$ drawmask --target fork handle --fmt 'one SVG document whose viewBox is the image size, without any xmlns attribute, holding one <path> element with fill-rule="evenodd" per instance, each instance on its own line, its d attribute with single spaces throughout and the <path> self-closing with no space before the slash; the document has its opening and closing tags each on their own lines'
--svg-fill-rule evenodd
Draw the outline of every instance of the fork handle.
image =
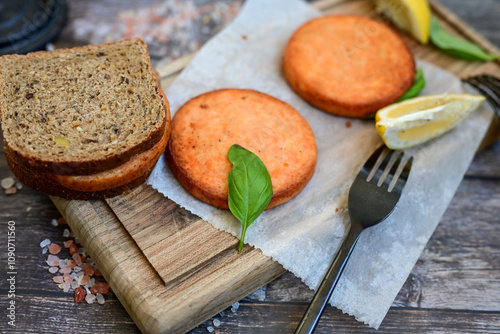
<svg viewBox="0 0 500 334">
<path fill-rule="evenodd" d="M 341 245 L 340 249 L 325 275 L 316 292 L 300 323 L 296 329 L 295 334 L 313 333 L 316 326 L 336 286 L 348 260 L 356 244 L 363 229 L 359 224 L 352 224 L 347 236 Z"/>
</svg>

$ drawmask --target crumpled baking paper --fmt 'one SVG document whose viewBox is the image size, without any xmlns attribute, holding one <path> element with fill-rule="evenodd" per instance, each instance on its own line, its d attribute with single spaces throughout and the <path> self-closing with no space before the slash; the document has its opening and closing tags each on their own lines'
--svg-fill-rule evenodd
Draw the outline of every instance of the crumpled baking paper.
<svg viewBox="0 0 500 334">
<path fill-rule="evenodd" d="M 300 0 L 247 0 L 238 17 L 226 28 L 206 44 L 166 92 L 173 113 L 190 98 L 219 88 L 245 88 L 258 90 L 274 96 L 292 105 L 306 118 L 315 133 L 318 150 L 318 159 L 315 174 L 304 190 L 288 203 L 264 212 L 248 229 L 245 240 L 262 251 L 300 278 L 312 289 L 317 287 L 348 230 L 347 194 L 353 179 L 365 161 L 381 142 L 372 121 L 354 120 L 331 115 L 314 108 L 293 92 L 286 82 L 281 69 L 282 52 L 290 36 L 301 24 L 321 14 Z M 492 113 L 484 108 L 477 111 L 456 129 L 438 139 L 407 151 L 414 155 L 413 169 L 400 202 L 391 216 L 383 223 L 364 231 L 335 290 L 330 303 L 372 327 L 378 328 L 433 232 L 458 187 L 491 120 Z M 180 205 L 220 229 L 239 237 L 242 225 L 228 211 L 220 210 L 199 201 L 184 190 L 173 176 L 163 156 L 157 164 L 148 181 L 154 188 Z M 464 88 L 456 77 L 425 62 L 418 62 L 428 82 L 423 94 L 434 94 L 444 92 L 463 92 Z"/>
</svg>

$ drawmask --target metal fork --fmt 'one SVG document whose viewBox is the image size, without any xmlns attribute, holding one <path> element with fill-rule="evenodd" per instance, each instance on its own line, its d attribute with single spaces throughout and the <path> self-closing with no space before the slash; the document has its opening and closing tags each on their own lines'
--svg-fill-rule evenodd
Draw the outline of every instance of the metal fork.
<svg viewBox="0 0 500 334">
<path fill-rule="evenodd" d="M 348 207 L 351 223 L 351 227 L 336 256 L 329 268 L 295 332 L 296 334 L 313 333 L 326 305 L 332 294 L 362 231 L 381 222 L 391 214 L 400 198 L 410 172 L 413 158 L 406 157 L 402 151 L 393 151 L 383 146 L 372 154 L 356 177 L 350 189 L 348 197 Z"/>
<path fill-rule="evenodd" d="M 463 81 L 471 85 L 478 90 L 481 94 L 485 96 L 490 104 L 493 108 L 498 118 L 500 119 L 500 79 L 495 77 L 491 75 L 484 74 L 467 78 L 462 80 Z"/>
</svg>

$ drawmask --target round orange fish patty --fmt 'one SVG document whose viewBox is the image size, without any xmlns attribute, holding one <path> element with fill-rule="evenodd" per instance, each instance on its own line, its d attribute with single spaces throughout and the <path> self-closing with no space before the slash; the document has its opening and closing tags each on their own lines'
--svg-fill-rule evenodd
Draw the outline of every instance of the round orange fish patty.
<svg viewBox="0 0 500 334">
<path fill-rule="evenodd" d="M 171 138 L 168 145 L 167 158 L 174 174 L 187 191 L 200 200 L 222 209 L 228 209 L 228 192 L 227 177 L 233 166 L 227 157 L 229 149 L 233 144 L 237 144 L 256 154 L 265 164 L 270 174 L 273 186 L 273 196 L 268 209 L 286 202 L 298 194 L 306 185 L 314 173 L 317 157 L 316 141 L 313 132 L 305 119 L 291 106 L 269 95 L 252 90 L 224 89 L 202 94 L 190 100 L 179 109 L 172 120 Z"/>
<path fill-rule="evenodd" d="M 366 17 L 351 15 L 328 15 L 311 20 L 300 27 L 291 37 L 285 49 L 283 57 L 283 69 L 290 86 L 303 98 L 317 108 L 336 115 L 357 118 L 374 114 L 377 110 L 398 100 L 413 84 L 416 71 L 413 55 L 400 37 L 386 25 Z"/>
</svg>

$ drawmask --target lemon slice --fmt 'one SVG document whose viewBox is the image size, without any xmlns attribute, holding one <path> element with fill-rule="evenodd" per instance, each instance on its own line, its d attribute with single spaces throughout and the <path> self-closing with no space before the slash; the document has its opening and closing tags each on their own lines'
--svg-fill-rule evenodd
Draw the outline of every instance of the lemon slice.
<svg viewBox="0 0 500 334">
<path fill-rule="evenodd" d="M 454 128 L 470 115 L 475 110 L 476 110 L 485 99 L 483 96 L 472 95 L 468 94 L 440 94 L 438 95 L 423 96 L 406 100 L 399 103 L 393 104 L 379 110 L 376 114 L 376 129 L 384 142 L 390 149 L 405 149 L 425 142 L 435 138 Z"/>
<path fill-rule="evenodd" d="M 420 42 L 423 44 L 427 44 L 429 39 L 429 34 L 431 15 L 431 11 L 427 0 L 374 0 L 376 11 L 385 15 L 390 19 L 401 29 L 408 32 Z"/>
</svg>

